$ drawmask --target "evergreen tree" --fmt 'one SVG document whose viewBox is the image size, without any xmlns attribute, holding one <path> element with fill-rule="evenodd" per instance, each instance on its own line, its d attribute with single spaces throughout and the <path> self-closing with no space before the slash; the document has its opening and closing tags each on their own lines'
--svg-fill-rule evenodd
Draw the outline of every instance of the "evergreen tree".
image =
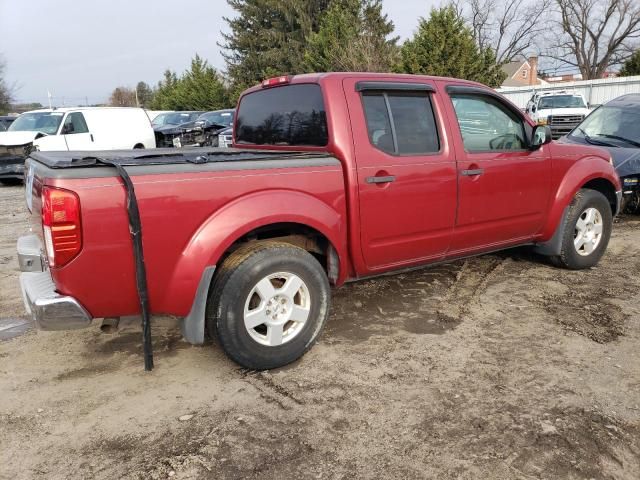
<svg viewBox="0 0 640 480">
<path fill-rule="evenodd" d="M 145 81 L 139 81 L 136 87 L 136 90 L 138 101 L 141 106 L 146 108 L 152 104 L 153 96 L 153 91 Z"/>
<path fill-rule="evenodd" d="M 332 0 L 328 10 L 321 20 L 319 32 L 309 34 L 304 66 L 307 71 L 390 71 L 397 61 L 398 50 L 397 43 L 398 37 L 389 38 L 394 29 L 394 25 L 382 11 L 382 0 Z"/>
<path fill-rule="evenodd" d="M 630 58 L 625 61 L 622 68 L 619 72 L 620 76 L 629 76 L 640 75 L 640 49 L 637 49 Z"/>
<path fill-rule="evenodd" d="M 151 108 L 157 110 L 170 110 L 174 109 L 174 99 L 178 82 L 177 74 L 168 69 L 164 73 L 164 79 L 158 82 L 153 99 L 150 105 Z"/>
<path fill-rule="evenodd" d="M 401 49 L 401 60 L 398 66 L 398 71 L 407 73 L 454 77 L 476 81 L 494 87 L 499 86 L 506 76 L 497 62 L 493 50 L 489 48 L 480 49 L 475 42 L 471 31 L 465 24 L 464 20 L 451 5 L 438 9 L 433 9 L 428 20 L 421 18 L 419 24 L 418 29 L 413 38 L 405 42 Z"/>
<path fill-rule="evenodd" d="M 234 87 L 234 95 L 239 94 L 242 90 L 267 78 L 283 74 L 293 74 L 302 72 L 307 36 L 319 28 L 319 21 L 330 0 L 227 0 L 230 6 L 237 12 L 237 17 L 225 19 L 230 28 L 230 34 L 223 34 L 225 42 L 220 45 L 225 51 L 223 55 L 227 65 L 227 73 Z"/>
<path fill-rule="evenodd" d="M 215 110 L 229 107 L 231 103 L 228 94 L 227 89 L 220 74 L 197 54 L 191 61 L 191 67 L 180 77 L 169 70 L 165 71 L 165 77 L 158 85 L 152 104 L 153 108 L 159 110 Z"/>
</svg>

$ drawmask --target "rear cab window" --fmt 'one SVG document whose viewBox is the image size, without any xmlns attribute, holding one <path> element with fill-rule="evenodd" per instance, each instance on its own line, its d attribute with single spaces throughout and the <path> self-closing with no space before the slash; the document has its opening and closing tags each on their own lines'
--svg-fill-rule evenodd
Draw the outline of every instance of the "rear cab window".
<svg viewBox="0 0 640 480">
<path fill-rule="evenodd" d="M 317 84 L 289 84 L 289 85 L 266 88 L 254 91 L 244 96 L 241 101 L 236 115 L 235 130 L 236 144 L 249 145 L 296 146 L 305 147 L 326 147 L 329 141 L 326 114 L 321 86 Z"/>
</svg>

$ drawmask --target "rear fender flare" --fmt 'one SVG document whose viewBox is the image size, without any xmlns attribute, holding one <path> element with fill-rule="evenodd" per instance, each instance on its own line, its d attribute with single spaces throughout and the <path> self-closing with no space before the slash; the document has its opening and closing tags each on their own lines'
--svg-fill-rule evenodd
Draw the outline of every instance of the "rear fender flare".
<svg viewBox="0 0 640 480">
<path fill-rule="evenodd" d="M 193 235 L 181 253 L 166 291 L 174 300 L 181 299 L 179 307 L 175 309 L 185 315 L 193 309 L 193 304 L 201 277 L 208 267 L 217 266 L 221 258 L 230 246 L 240 238 L 256 228 L 278 223 L 296 223 L 313 228 L 326 237 L 337 254 L 339 268 L 338 285 L 343 282 L 348 271 L 347 260 L 346 220 L 345 216 L 327 204 L 312 196 L 298 191 L 280 190 L 270 190 L 246 195 L 234 200 L 212 214 Z"/>
</svg>

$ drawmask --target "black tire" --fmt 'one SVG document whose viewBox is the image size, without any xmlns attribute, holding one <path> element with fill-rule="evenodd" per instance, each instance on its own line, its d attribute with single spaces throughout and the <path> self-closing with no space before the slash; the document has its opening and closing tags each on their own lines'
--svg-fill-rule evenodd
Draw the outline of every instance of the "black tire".
<svg viewBox="0 0 640 480">
<path fill-rule="evenodd" d="M 576 194 L 569 208 L 565 228 L 563 233 L 561 251 L 560 255 L 550 257 L 552 261 L 556 266 L 574 270 L 585 269 L 595 266 L 600 260 L 607 248 L 612 230 L 613 218 L 611 207 L 606 197 L 600 192 L 589 189 L 581 189 Z M 577 230 L 577 221 L 582 217 L 588 209 L 596 209 L 601 216 L 602 224 L 602 232 L 601 237 L 595 248 L 590 253 L 581 255 L 574 244 L 574 240 Z"/>
<path fill-rule="evenodd" d="M 330 303 L 330 289 L 326 273 L 318 261 L 305 250 L 282 242 L 270 241 L 251 244 L 236 251 L 227 258 L 215 276 L 207 307 L 207 327 L 210 335 L 215 335 L 226 354 L 237 363 L 245 368 L 258 370 L 271 369 L 286 365 L 300 358 L 315 342 L 328 318 Z M 306 322 L 296 323 L 289 320 L 282 328 L 297 332 L 287 341 L 277 346 L 271 346 L 259 343 L 255 338 L 264 334 L 264 341 L 268 341 L 269 331 L 266 323 L 250 330 L 245 324 L 245 307 L 256 301 L 257 292 L 252 294 L 258 283 L 266 277 L 282 272 L 300 278 L 308 294 L 306 304 L 309 313 Z M 298 290 L 295 301 L 301 301 L 303 290 Z M 263 299 L 258 295 L 257 299 L 263 306 Z M 278 279 L 269 280 L 277 285 Z M 265 313 L 269 311 L 265 302 Z"/>
</svg>

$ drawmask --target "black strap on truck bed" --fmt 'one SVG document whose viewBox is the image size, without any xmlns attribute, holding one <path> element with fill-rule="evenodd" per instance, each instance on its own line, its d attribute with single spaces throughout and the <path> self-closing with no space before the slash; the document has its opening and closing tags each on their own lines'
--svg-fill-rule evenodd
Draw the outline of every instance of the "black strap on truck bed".
<svg viewBox="0 0 640 480">
<path fill-rule="evenodd" d="M 153 358 L 150 318 L 148 295 L 148 289 L 142 239 L 142 229 L 139 210 L 137 200 L 133 183 L 124 167 L 118 163 L 106 159 L 94 157 L 97 162 L 114 167 L 117 171 L 123 182 L 126 190 L 126 203 L 131 237 L 133 246 L 135 266 L 136 282 L 137 289 L 141 311 L 142 319 L 144 366 L 146 371 L 150 371 L 154 368 Z"/>
</svg>

